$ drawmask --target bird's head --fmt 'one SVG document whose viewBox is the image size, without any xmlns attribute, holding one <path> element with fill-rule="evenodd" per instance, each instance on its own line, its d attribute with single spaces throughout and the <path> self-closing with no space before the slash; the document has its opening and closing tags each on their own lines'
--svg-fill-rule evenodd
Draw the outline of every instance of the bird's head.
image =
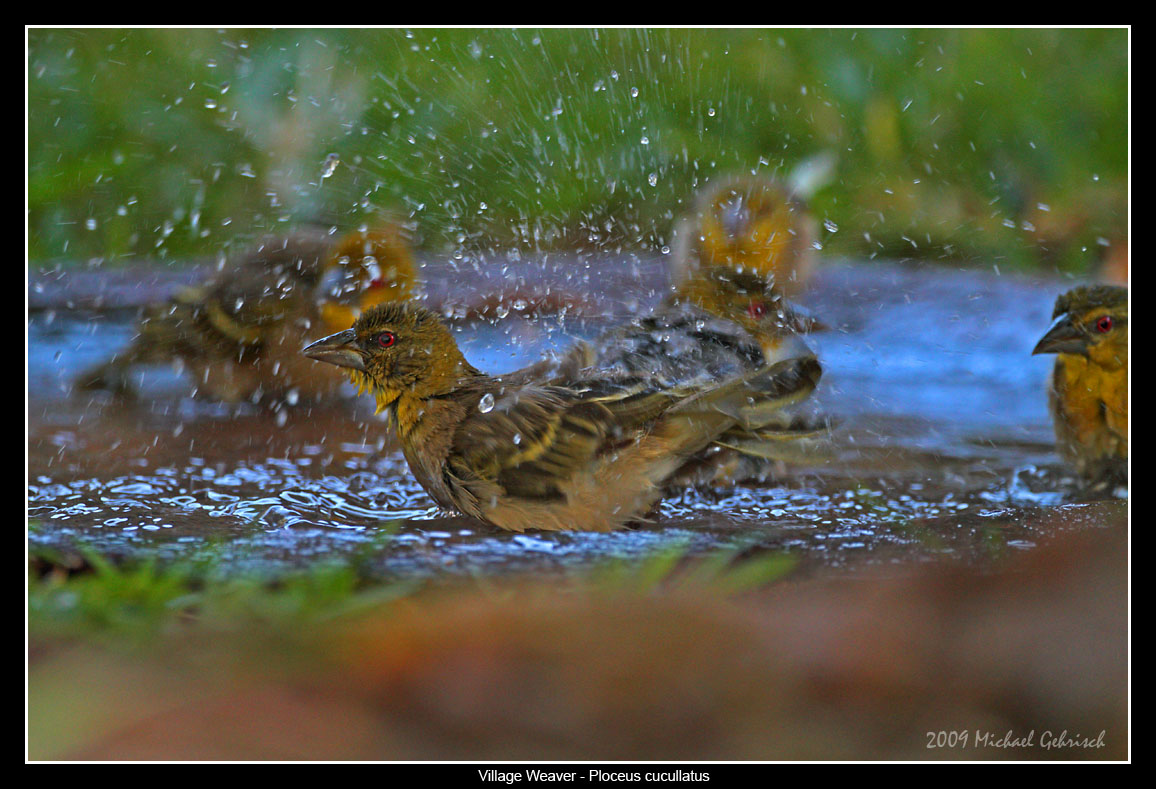
<svg viewBox="0 0 1156 789">
<path fill-rule="evenodd" d="M 768 178 L 729 180 L 710 193 L 701 212 L 700 231 L 702 265 L 724 265 L 769 275 L 790 265 L 788 261 L 795 235 L 794 228 L 796 207 L 784 189 Z"/>
<path fill-rule="evenodd" d="M 675 294 L 678 300 L 691 303 L 712 314 L 738 323 L 751 332 L 757 334 L 784 333 L 806 333 L 824 328 L 817 320 L 807 315 L 787 302 L 774 284 L 774 277 L 766 277 L 753 272 L 736 270 L 725 266 L 714 266 L 700 270 L 692 279 L 681 284 Z"/>
<path fill-rule="evenodd" d="M 392 302 L 373 307 L 360 316 L 350 328 L 313 342 L 302 351 L 313 359 L 346 368 L 354 384 L 375 394 L 380 411 L 406 393 L 421 399 L 450 392 L 463 377 L 477 374 L 476 370 L 466 362 L 449 330 L 434 313 L 412 302 Z"/>
<path fill-rule="evenodd" d="M 1033 354 L 1051 353 L 1081 355 L 1104 368 L 1114 369 L 1127 365 L 1128 327 L 1128 288 L 1112 285 L 1079 286 L 1057 298 L 1053 314 L 1053 324 L 1033 349 Z"/>
<path fill-rule="evenodd" d="M 380 304 L 406 300 L 412 296 L 416 280 L 415 265 L 409 242 L 403 229 L 396 224 L 387 223 L 374 229 L 354 231 L 343 236 L 330 251 L 316 296 L 323 321 L 331 332 L 351 324 L 360 314 Z"/>
</svg>

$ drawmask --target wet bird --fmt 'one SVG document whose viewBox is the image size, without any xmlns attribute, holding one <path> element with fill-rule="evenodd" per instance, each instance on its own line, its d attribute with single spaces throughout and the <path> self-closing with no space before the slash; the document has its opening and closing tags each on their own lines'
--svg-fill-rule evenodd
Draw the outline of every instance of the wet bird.
<svg viewBox="0 0 1156 789">
<path fill-rule="evenodd" d="M 607 333 L 599 340 L 599 357 L 638 372 L 647 369 L 664 376 L 682 377 L 706 370 L 716 374 L 728 369 L 773 362 L 812 353 L 800 335 L 823 328 L 821 323 L 785 300 L 774 277 L 724 266 L 714 266 L 699 270 L 689 279 L 683 282 L 650 314 Z"/>
<path fill-rule="evenodd" d="M 1052 325 L 1033 350 L 1033 354 L 1057 353 L 1049 386 L 1049 407 L 1052 415 L 1059 453 L 1090 485 L 1127 484 L 1128 436 L 1128 290 L 1111 284 L 1078 287 L 1060 296 L 1055 305 Z"/>
<path fill-rule="evenodd" d="M 131 344 L 108 361 L 83 372 L 74 382 L 82 389 L 105 388 L 127 392 L 129 371 L 134 365 L 176 363 L 191 374 L 197 394 L 228 402 L 292 398 L 318 399 L 336 392 L 343 378 L 300 358 L 301 336 L 320 336 L 349 326 L 362 311 L 382 303 L 411 296 L 416 278 L 412 253 L 401 229 L 390 223 L 370 230 L 354 231 L 337 239 L 319 230 L 262 238 L 254 249 L 200 285 L 182 289 L 165 303 L 148 307 Z"/>
<path fill-rule="evenodd" d="M 809 396 L 818 375 L 815 357 L 793 359 L 720 381 L 661 386 L 654 379 L 589 369 L 544 380 L 486 375 L 468 363 L 446 326 L 431 312 L 411 302 L 382 305 L 363 314 L 351 328 L 310 344 L 303 352 L 307 357 L 347 368 L 352 381 L 371 393 L 396 429 L 404 455 L 414 476 L 438 504 L 512 531 L 578 529 L 606 531 L 644 518 L 661 496 L 665 482 L 730 428 L 760 423 L 774 404 L 785 405 Z"/>
<path fill-rule="evenodd" d="M 599 347 L 603 365 L 611 361 L 640 372 L 647 367 L 672 382 L 695 375 L 727 376 L 746 373 L 762 365 L 815 356 L 802 335 L 826 329 L 825 325 L 785 299 L 771 276 L 739 271 L 729 267 L 704 268 L 677 288 L 653 314 L 611 334 Z M 831 419 L 777 407 L 767 410 L 765 421 L 734 427 L 713 445 L 735 451 L 715 456 L 708 466 L 715 482 L 730 482 L 737 478 L 760 475 L 766 468 L 759 460 L 794 460 L 802 439 L 820 438 L 829 432 Z M 817 386 L 821 369 L 816 361 L 812 385 Z"/>
<path fill-rule="evenodd" d="M 815 357 L 801 335 L 825 327 L 782 297 L 772 278 L 724 266 L 705 267 L 679 286 L 650 313 L 617 326 L 588 342 L 580 342 L 555 362 L 544 361 L 511 375 L 527 381 L 561 375 L 574 375 L 584 370 L 649 379 L 661 386 L 707 385 L 786 360 Z M 763 422 L 735 426 L 706 449 L 694 468 L 693 481 L 727 484 L 741 478 L 765 476 L 768 461 L 792 461 L 816 449 L 814 440 L 828 435 L 830 419 L 785 408 L 772 397 Z M 813 365 L 811 387 L 817 386 L 821 370 L 817 362 Z"/>
<path fill-rule="evenodd" d="M 743 176 L 723 179 L 700 192 L 689 212 L 676 226 L 671 271 L 675 284 L 682 284 L 694 278 L 696 272 L 713 267 L 726 267 L 736 271 L 753 273 L 775 282 L 784 294 L 793 295 L 804 287 L 815 265 L 816 222 L 796 190 L 786 187 L 767 177 Z"/>
<path fill-rule="evenodd" d="M 506 381 L 528 382 L 595 374 L 645 379 L 660 387 L 706 386 L 783 361 L 815 357 L 801 335 L 825 326 L 785 300 L 770 277 L 716 265 L 698 271 L 647 314 L 617 325 L 590 341 L 579 341 L 559 358 L 547 359 L 503 376 Z M 761 423 L 749 420 L 728 430 L 683 469 L 688 472 L 673 479 L 673 484 L 732 484 L 735 480 L 766 476 L 771 469 L 770 461 L 813 460 L 820 441 L 829 435 L 831 419 L 784 406 L 772 396 Z M 809 369 L 811 390 L 818 384 L 821 369 L 816 361 Z"/>
</svg>

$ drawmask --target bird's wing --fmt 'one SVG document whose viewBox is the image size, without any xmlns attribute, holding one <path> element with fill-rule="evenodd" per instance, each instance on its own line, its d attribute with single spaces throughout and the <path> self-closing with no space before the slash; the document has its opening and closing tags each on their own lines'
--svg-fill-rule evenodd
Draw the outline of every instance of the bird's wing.
<svg viewBox="0 0 1156 789">
<path fill-rule="evenodd" d="M 744 374 L 765 365 L 762 349 L 752 336 L 735 323 L 717 318 L 688 305 L 665 305 L 653 314 L 609 330 L 591 343 L 595 353 L 589 364 L 602 371 L 635 376 L 647 376 L 666 386 L 704 385 Z"/>
<path fill-rule="evenodd" d="M 516 387 L 531 384 L 551 384 L 562 385 L 569 381 L 577 380 L 582 370 L 591 366 L 597 361 L 597 351 L 589 342 L 579 340 L 565 352 L 560 355 L 548 357 L 518 370 L 497 376 L 497 380 L 507 387 Z"/>
<path fill-rule="evenodd" d="M 638 432 L 687 396 L 687 392 L 660 389 L 639 380 L 591 380 L 575 386 L 529 386 L 499 397 L 487 412 L 478 411 L 459 426 L 449 466 L 455 481 L 479 493 L 494 482 L 509 495 L 532 499 L 558 498 L 565 483 L 607 451 L 638 436 Z"/>
</svg>

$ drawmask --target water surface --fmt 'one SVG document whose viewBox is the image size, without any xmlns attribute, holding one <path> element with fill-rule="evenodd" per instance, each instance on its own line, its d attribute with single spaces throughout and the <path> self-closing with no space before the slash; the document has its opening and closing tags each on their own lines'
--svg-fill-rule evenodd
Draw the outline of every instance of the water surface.
<svg viewBox="0 0 1156 789">
<path fill-rule="evenodd" d="M 800 302 L 832 328 L 809 338 L 825 368 L 815 406 L 839 421 L 829 444 L 775 467 L 768 478 L 725 488 L 684 490 L 664 500 L 655 522 L 615 533 L 513 534 L 438 510 L 411 477 L 384 424 L 366 399 L 268 410 L 192 399 L 188 379 L 168 368 L 141 369 L 135 399 L 70 391 L 70 377 L 130 341 L 136 320 L 120 276 L 112 311 L 84 299 L 106 277 L 37 279 L 29 325 L 28 499 L 32 546 L 71 550 L 85 544 L 119 557 L 145 552 L 180 558 L 211 551 L 229 568 L 274 572 L 323 560 L 355 559 L 383 576 L 566 569 L 613 557 L 630 559 L 675 546 L 692 551 L 747 545 L 791 552 L 817 570 L 920 561 L 947 553 L 978 563 L 1013 550 L 1028 550 L 1058 530 L 1098 528 L 1126 518 L 1126 500 L 1084 498 L 1055 456 L 1043 389 L 1052 359 L 1029 354 L 1048 324 L 1054 296 L 1074 283 L 1055 279 L 1001 275 L 996 269 L 957 271 L 882 263 L 825 264 Z M 516 369 L 653 303 L 664 280 L 659 260 L 583 261 L 562 257 L 539 261 L 493 261 L 424 267 L 429 303 L 452 317 L 463 351 L 474 365 L 493 373 Z M 166 286 L 149 281 L 150 299 Z"/>
</svg>

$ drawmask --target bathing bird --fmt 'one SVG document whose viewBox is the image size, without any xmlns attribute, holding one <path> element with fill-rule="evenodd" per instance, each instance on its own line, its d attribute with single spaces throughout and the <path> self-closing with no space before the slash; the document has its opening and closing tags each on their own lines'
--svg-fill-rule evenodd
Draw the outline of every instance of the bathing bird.
<svg viewBox="0 0 1156 789">
<path fill-rule="evenodd" d="M 1059 453 L 1090 486 L 1127 484 L 1128 437 L 1128 288 L 1112 285 L 1079 286 L 1059 296 L 1054 308 L 1052 325 L 1034 348 L 1033 354 L 1057 353 L 1048 389 L 1048 397 Z"/>
<path fill-rule="evenodd" d="M 345 368 L 353 382 L 370 393 L 395 429 L 411 472 L 437 504 L 514 532 L 529 529 L 607 531 L 644 518 L 662 496 L 665 483 L 714 441 L 737 426 L 754 426 L 764 421 L 773 401 L 784 407 L 809 395 L 819 374 L 813 355 L 760 366 L 726 379 L 663 385 L 653 377 L 591 368 L 547 378 L 489 376 L 475 368 L 463 356 L 446 325 L 434 313 L 412 302 L 382 304 L 366 312 L 349 328 L 306 346 L 304 356 Z"/>
<path fill-rule="evenodd" d="M 196 394 L 227 402 L 278 400 L 289 398 L 315 400 L 335 393 L 344 378 L 300 357 L 301 336 L 320 336 L 348 327 L 361 312 L 381 303 L 410 297 L 417 282 L 413 257 L 402 228 L 387 222 L 373 229 L 354 231 L 335 239 L 322 231 L 299 231 L 288 235 L 263 237 L 249 252 L 197 286 L 182 289 L 164 303 L 148 306 L 130 345 L 106 361 L 81 373 L 74 381 L 79 388 L 129 391 L 128 374 L 134 365 L 176 363 L 190 374 Z"/>
<path fill-rule="evenodd" d="M 650 312 L 612 327 L 590 341 L 579 341 L 557 359 L 544 360 L 505 376 L 508 381 L 539 381 L 596 370 L 600 373 L 650 379 L 655 385 L 666 387 L 707 385 L 789 359 L 815 358 L 802 335 L 827 327 L 785 299 L 771 277 L 726 266 L 713 266 L 696 271 L 693 277 L 679 285 Z M 813 460 L 820 441 L 828 437 L 832 419 L 786 407 L 772 396 L 762 422 L 735 426 L 705 449 L 698 462 L 685 466 L 693 475 L 675 479 L 678 484 L 730 484 L 740 479 L 763 477 L 780 461 Z M 816 361 L 810 369 L 811 389 L 818 385 L 821 369 Z"/>
</svg>

